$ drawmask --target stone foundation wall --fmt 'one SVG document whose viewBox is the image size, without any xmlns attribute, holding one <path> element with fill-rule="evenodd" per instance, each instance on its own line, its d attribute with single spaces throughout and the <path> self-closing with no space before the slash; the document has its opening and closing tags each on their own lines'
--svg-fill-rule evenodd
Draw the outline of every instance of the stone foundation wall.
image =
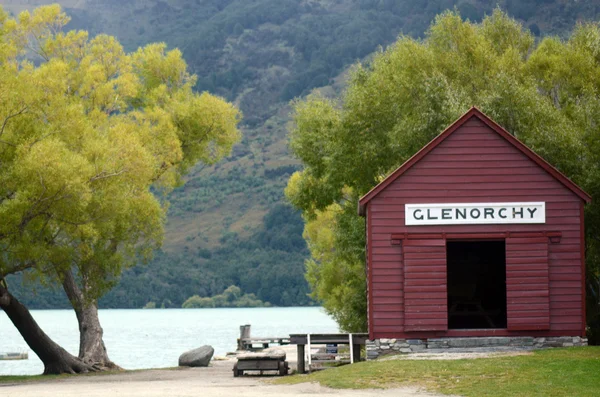
<svg viewBox="0 0 600 397">
<path fill-rule="evenodd" d="M 418 339 L 385 339 L 367 340 L 366 345 L 367 359 L 371 360 L 387 354 L 397 354 L 401 353 L 406 354 L 416 352 L 431 350 L 439 350 L 485 348 L 492 350 L 502 348 L 516 348 L 535 349 L 553 347 L 587 346 L 587 339 L 579 337 L 467 337 L 463 338 L 446 338 Z"/>
</svg>

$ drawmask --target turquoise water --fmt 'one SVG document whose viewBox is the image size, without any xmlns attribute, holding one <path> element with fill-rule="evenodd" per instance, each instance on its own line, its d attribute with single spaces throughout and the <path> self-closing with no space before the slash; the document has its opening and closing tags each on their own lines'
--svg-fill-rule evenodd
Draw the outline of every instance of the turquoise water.
<svg viewBox="0 0 600 397">
<path fill-rule="evenodd" d="M 286 336 L 292 333 L 333 333 L 338 332 L 337 324 L 319 307 L 294 307 L 292 308 L 254 308 L 131 310 L 99 310 L 99 317 L 104 330 L 104 339 L 110 358 L 116 363 L 126 369 L 135 369 L 177 366 L 179 354 L 206 344 L 213 346 L 217 356 L 235 350 L 240 325 L 252 324 L 252 336 L 264 337 Z M 5 313 L 0 310 L 0 352 L 29 352 L 29 359 L 21 361 L 0 361 L 0 375 L 39 374 L 43 372 L 43 364 L 28 347 Z M 75 313 L 71 310 L 32 311 L 33 316 L 41 327 L 52 339 L 74 355 L 78 353 L 79 334 Z"/>
</svg>

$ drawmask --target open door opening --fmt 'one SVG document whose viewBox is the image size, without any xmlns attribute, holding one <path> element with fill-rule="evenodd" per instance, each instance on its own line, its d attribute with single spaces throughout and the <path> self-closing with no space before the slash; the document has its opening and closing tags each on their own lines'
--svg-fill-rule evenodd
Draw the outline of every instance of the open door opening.
<svg viewBox="0 0 600 397">
<path fill-rule="evenodd" d="M 506 257 L 505 240 L 499 241 L 447 241 L 447 277 L 448 299 L 448 329 L 470 329 L 507 328 L 506 283 Z"/>
</svg>

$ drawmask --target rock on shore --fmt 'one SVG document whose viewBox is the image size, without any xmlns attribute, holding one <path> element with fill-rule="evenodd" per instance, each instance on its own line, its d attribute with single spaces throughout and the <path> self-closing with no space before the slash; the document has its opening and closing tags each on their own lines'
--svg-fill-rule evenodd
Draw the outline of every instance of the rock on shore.
<svg viewBox="0 0 600 397">
<path fill-rule="evenodd" d="M 183 353 L 179 358 L 179 366 L 200 367 L 207 367 L 214 353 L 214 350 L 212 346 L 205 345 L 199 348 Z"/>
</svg>

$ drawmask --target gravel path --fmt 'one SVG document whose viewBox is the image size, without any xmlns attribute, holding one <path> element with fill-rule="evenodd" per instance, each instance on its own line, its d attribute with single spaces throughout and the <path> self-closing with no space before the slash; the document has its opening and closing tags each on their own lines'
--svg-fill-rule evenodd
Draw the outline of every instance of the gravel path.
<svg viewBox="0 0 600 397">
<path fill-rule="evenodd" d="M 294 385 L 274 385 L 268 382 L 269 377 L 247 376 L 233 378 L 232 369 L 235 359 L 212 360 L 210 367 L 203 368 L 156 369 L 127 372 L 107 375 L 103 374 L 69 377 L 61 379 L 43 380 L 38 382 L 11 384 L 0 384 L 0 397 L 77 397 L 81 396 L 92 397 L 122 396 L 133 397 L 223 397 L 227 396 L 252 397 L 325 395 L 358 397 L 379 396 L 414 397 L 437 397 L 442 396 L 411 387 L 407 387 L 383 390 L 376 389 L 356 390 L 340 390 L 332 389 L 313 383 L 306 383 Z M 379 360 L 426 360 L 469 359 L 528 354 L 532 354 L 528 351 L 511 349 L 467 349 L 450 353 L 446 351 L 435 351 L 405 355 L 399 355 L 382 358 Z M 296 367 L 296 350 L 293 345 L 277 348 L 285 351 L 291 368 Z"/>
<path fill-rule="evenodd" d="M 413 388 L 405 388 L 381 390 L 335 390 L 312 383 L 293 385 L 273 385 L 263 381 L 264 377 L 251 376 L 233 377 L 232 372 L 233 360 L 213 362 L 209 368 L 187 368 L 175 370 L 148 370 L 127 372 L 122 374 L 100 375 L 70 377 L 33 383 L 7 384 L 0 385 L 0 395 L 4 397 L 77 397 L 81 396 L 92 397 L 122 396 L 139 397 L 223 397 L 228 396 L 252 397 L 330 395 L 357 397 L 380 396 L 413 397 L 438 396 Z"/>
</svg>

